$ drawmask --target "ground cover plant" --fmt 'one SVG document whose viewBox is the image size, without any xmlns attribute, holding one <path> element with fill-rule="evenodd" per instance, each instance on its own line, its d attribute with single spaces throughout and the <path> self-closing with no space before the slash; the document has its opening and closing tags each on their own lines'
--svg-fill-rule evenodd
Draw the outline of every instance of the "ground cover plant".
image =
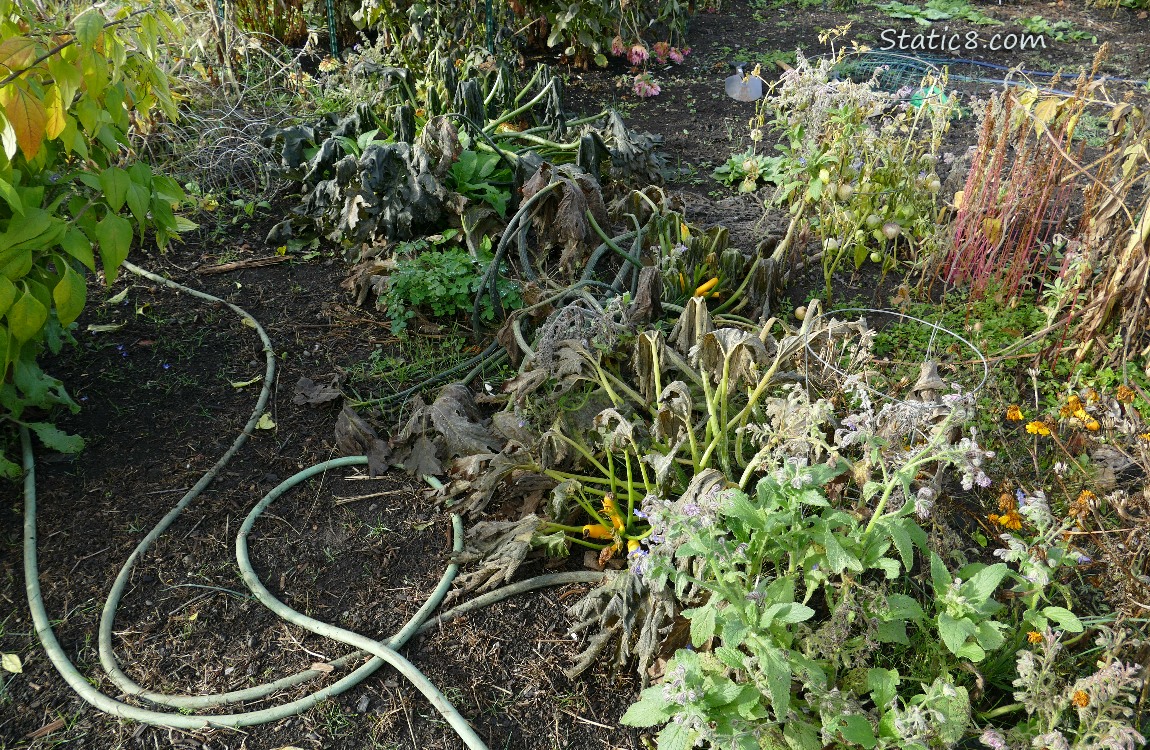
<svg viewBox="0 0 1150 750">
<path fill-rule="evenodd" d="M 22 232 L 35 197 L 65 238 L 35 238 L 4 325 L 19 325 L 39 290 L 52 357 L 42 364 L 83 408 L 75 415 L 20 403 L 5 414 L 15 447 L 85 435 L 90 447 L 73 460 L 23 450 L 30 491 L 21 543 L 16 502 L 0 507 L 5 600 L 26 575 L 34 622 L 21 605 L 0 627 L 0 746 L 141 746 L 177 742 L 196 747 L 851 748 L 1132 748 L 1144 745 L 1150 418 L 1146 291 L 1150 161 L 1137 68 L 1115 74 L 1104 49 L 1068 78 L 1004 71 L 1008 86 L 920 64 L 892 87 L 891 58 L 871 59 L 850 25 L 820 30 L 850 8 L 801 10 L 795 53 L 744 68 L 767 92 L 758 105 L 721 99 L 733 43 L 746 52 L 795 25 L 795 7 L 730 4 L 379 4 L 178 6 L 153 45 L 147 11 L 81 8 L 55 15 L 11 7 L 9 96 L 0 100 L 14 136 L 7 234 Z M 930 2 L 925 9 L 890 3 L 860 26 L 873 36 L 887 23 L 1033 21 L 1043 9 Z M 47 137 L 63 72 L 15 69 L 29 29 L 49 56 L 87 53 L 63 131 Z M 108 229 L 121 213 L 150 268 L 114 273 L 130 243 Z M 36 100 L 46 110 L 41 152 L 29 159 L 21 131 Z M 87 268 L 108 299 L 80 310 L 70 291 Z M 1096 12 L 1079 8 L 1060 30 L 1099 29 Z M 442 594 L 446 601 L 396 657 L 379 638 L 399 647 Z M 165 276 L 215 295 L 202 302 L 173 289 Z M 105 106 L 93 134 L 83 122 L 91 96 Z M 28 378 L 14 366 L 2 388 L 18 397 Z M 58 145 L 34 189 L 24 173 Z M 363 29 L 356 49 L 341 50 L 351 20 Z M 70 115 L 84 137 L 64 148 Z M 420 689 L 388 670 L 370 674 L 385 658 Z M 222 129 L 200 130 L 223 107 Z"/>
</svg>

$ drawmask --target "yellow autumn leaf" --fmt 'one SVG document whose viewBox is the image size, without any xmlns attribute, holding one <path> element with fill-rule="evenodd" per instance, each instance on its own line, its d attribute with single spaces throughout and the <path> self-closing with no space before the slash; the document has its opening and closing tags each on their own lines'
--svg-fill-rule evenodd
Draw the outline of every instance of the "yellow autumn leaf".
<svg viewBox="0 0 1150 750">
<path fill-rule="evenodd" d="M 54 140 L 62 133 L 66 125 L 65 110 L 61 98 L 61 91 L 54 85 L 47 90 L 45 97 L 46 109 L 45 136 L 49 140 Z"/>
<path fill-rule="evenodd" d="M 15 37 L 4 40 L 0 45 L 0 65 L 10 73 L 23 70 L 32 63 L 36 56 L 36 44 L 32 39 L 25 37 Z"/>
<path fill-rule="evenodd" d="M 5 653 L 0 656 L 0 665 L 5 671 L 16 674 L 22 673 L 22 663 L 20 658 L 17 654 Z"/>
<path fill-rule="evenodd" d="M 983 221 L 983 231 L 988 240 L 993 244 L 997 244 L 1001 237 L 1002 229 L 1002 224 L 1001 220 L 987 217 Z"/>
<path fill-rule="evenodd" d="M 1040 135 L 1045 128 L 1056 119 L 1063 105 L 1065 100 L 1059 97 L 1048 97 L 1039 101 L 1034 108 L 1035 127 L 1036 135 Z"/>
<path fill-rule="evenodd" d="M 23 88 L 12 85 L 3 90 L 4 107 L 6 115 L 14 130 L 17 142 L 26 159 L 34 159 L 42 144 L 45 132 L 47 116 L 44 106 L 31 92 Z"/>
<path fill-rule="evenodd" d="M 264 413 L 260 418 L 255 426 L 258 430 L 270 430 L 275 428 L 276 424 L 268 413 Z"/>
</svg>

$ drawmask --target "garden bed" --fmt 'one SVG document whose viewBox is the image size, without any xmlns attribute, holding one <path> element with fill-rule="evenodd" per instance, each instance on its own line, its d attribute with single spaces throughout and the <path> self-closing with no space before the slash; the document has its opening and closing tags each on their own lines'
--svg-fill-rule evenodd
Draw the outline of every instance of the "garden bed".
<svg viewBox="0 0 1150 750">
<path fill-rule="evenodd" d="M 134 575 L 117 619 L 118 654 L 135 680 L 161 691 L 218 692 L 298 671 L 351 650 L 285 624 L 247 596 L 233 565 L 233 535 L 249 509 L 264 493 L 302 468 L 333 457 L 340 400 L 299 404 L 295 398 L 300 378 L 381 396 L 421 380 L 477 346 L 463 328 L 428 326 L 401 342 L 383 314 L 354 305 L 341 285 L 347 270 L 332 248 L 323 246 L 315 257 L 246 268 L 243 262 L 276 256 L 264 236 L 292 207 L 275 199 L 248 218 L 225 207 L 196 217 L 203 227 L 164 254 L 133 255 L 138 265 L 241 306 L 268 330 L 279 363 L 269 408 L 272 428 L 259 430 L 217 480 L 150 552 Z M 263 365 L 260 341 L 233 313 L 124 272 L 101 305 L 92 305 L 79 320 L 78 344 L 45 364 L 84 408 L 59 425 L 88 439 L 87 449 L 75 457 L 39 456 L 38 472 L 41 587 L 60 642 L 84 673 L 99 673 L 94 635 L 107 586 L 138 540 L 219 457 L 241 431 L 258 393 Z M 396 471 L 375 479 L 342 469 L 295 489 L 263 516 L 252 537 L 253 561 L 270 589 L 297 610 L 376 638 L 391 634 L 422 604 L 447 564 L 452 541 L 450 516 L 428 496 L 426 485 Z M 572 585 L 521 596 L 465 616 L 413 641 L 404 652 L 456 704 L 490 748 L 641 749 L 649 731 L 619 726 L 619 719 L 641 687 L 632 669 L 615 674 L 603 664 L 572 680 L 562 674 L 580 650 L 565 612 L 589 587 Z M 0 594 L 11 612 L 0 621 L 0 651 L 20 654 L 24 673 L 6 677 L 0 712 L 0 747 L 268 749 L 458 748 L 461 742 L 426 700 L 387 667 L 357 688 L 294 718 L 242 731 L 168 731 L 96 713 L 72 693 L 39 650 L 22 593 L 20 511 L 15 491 L 0 508 Z M 728 62 L 781 60 L 795 45 L 817 53 L 819 30 L 853 20 L 852 36 L 878 38 L 883 28 L 915 22 L 875 18 L 868 13 L 726 1 L 720 13 L 699 13 L 692 22 L 688 62 L 670 72 L 658 97 L 644 101 L 617 85 L 618 62 L 604 70 L 570 71 L 566 109 L 590 112 L 611 101 L 626 113 L 629 126 L 661 134 L 690 222 L 727 225 L 735 247 L 752 248 L 768 234 L 787 229 L 778 216 L 761 221 L 770 188 L 740 195 L 709 178 L 710 172 L 745 147 L 753 105 L 731 101 L 721 93 Z M 1102 70 L 1127 79 L 1150 77 L 1150 22 L 1128 9 L 1108 11 L 1026 2 L 984 9 L 1004 21 L 1049 13 L 1112 44 L 1115 51 Z M 1043 52 L 988 58 L 990 62 L 1046 70 L 1089 63 L 1094 46 L 1086 41 L 1050 42 Z M 884 308 L 899 286 L 870 273 L 837 275 L 835 295 Z M 824 281 L 817 268 L 792 278 L 788 312 L 822 293 Z M 530 559 L 517 574 L 521 579 L 554 569 L 586 570 L 581 553 L 566 560 Z M 950 148 L 957 153 L 978 139 L 969 117 L 952 127 Z M 480 379 L 496 386 L 508 369 L 493 369 Z M 514 518 L 522 509 L 495 506 L 488 511 Z M 222 263 L 239 263 L 237 270 L 203 273 Z M 1024 363 L 1006 380 L 1025 381 Z M 991 84 L 963 83 L 968 94 Z M 95 687 L 116 692 L 110 683 L 96 678 Z"/>
</svg>

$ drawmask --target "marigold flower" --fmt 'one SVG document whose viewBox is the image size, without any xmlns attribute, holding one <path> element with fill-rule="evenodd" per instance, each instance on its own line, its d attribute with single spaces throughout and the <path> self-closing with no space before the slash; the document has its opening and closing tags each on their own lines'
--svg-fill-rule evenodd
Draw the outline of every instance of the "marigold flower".
<svg viewBox="0 0 1150 750">
<path fill-rule="evenodd" d="M 1098 431 L 1100 427 L 1100 423 L 1096 420 L 1091 418 L 1085 424 L 1086 429 L 1090 431 Z"/>
<path fill-rule="evenodd" d="M 1149 442 L 1150 442 L 1150 433 L 1142 433 L 1138 435 L 1138 438 L 1144 441 Z"/>
<path fill-rule="evenodd" d="M 1008 492 L 1002 492 L 998 499 L 998 505 L 1000 510 L 1004 513 L 1008 512 L 1017 508 L 1017 502 L 1014 495 Z"/>
<path fill-rule="evenodd" d="M 1124 403 L 1129 404 L 1133 402 L 1135 395 L 1134 391 L 1126 385 L 1124 384 L 1117 388 L 1115 396 L 1118 401 Z"/>
<path fill-rule="evenodd" d="M 1022 520 L 1018 510 L 1011 510 L 1001 515 L 991 513 L 988 517 L 990 521 L 1008 529 L 1015 530 L 1020 530 L 1022 525 Z"/>
<path fill-rule="evenodd" d="M 1090 697 L 1084 690 L 1078 690 L 1073 693 L 1072 700 L 1074 705 L 1080 708 L 1084 708 L 1088 706 L 1090 702 Z"/>
<path fill-rule="evenodd" d="M 1018 404 L 1012 404 L 1008 406 L 1006 413 L 1006 419 L 1012 421 L 1023 421 L 1024 417 Z"/>
<path fill-rule="evenodd" d="M 1027 634 L 1027 639 L 1029 643 L 1033 644 L 1037 644 L 1041 643 L 1043 639 L 1043 635 L 1036 631 L 1029 631 Z"/>
<path fill-rule="evenodd" d="M 1031 421 L 1025 426 L 1028 433 L 1045 436 L 1051 435 L 1051 432 L 1046 424 L 1040 421 Z"/>
</svg>

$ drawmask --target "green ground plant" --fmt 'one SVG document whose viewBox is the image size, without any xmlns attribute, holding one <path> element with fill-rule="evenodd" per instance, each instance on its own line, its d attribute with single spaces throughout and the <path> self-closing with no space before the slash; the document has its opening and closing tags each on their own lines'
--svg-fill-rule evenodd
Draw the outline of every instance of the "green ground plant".
<svg viewBox="0 0 1150 750">
<path fill-rule="evenodd" d="M 451 318 L 471 309 L 487 266 L 493 261 L 490 240 L 485 237 L 478 258 L 473 258 L 467 251 L 451 241 L 458 236 L 457 230 L 447 230 L 437 238 L 429 238 L 403 243 L 397 252 L 398 261 L 379 303 L 390 319 L 393 332 L 401 334 L 418 311 L 424 311 L 438 318 Z M 502 304 L 507 311 L 521 307 L 523 303 L 518 284 L 500 274 L 496 283 Z M 481 319 L 486 322 L 494 321 L 494 302 L 487 296 L 481 310 Z"/>
</svg>

